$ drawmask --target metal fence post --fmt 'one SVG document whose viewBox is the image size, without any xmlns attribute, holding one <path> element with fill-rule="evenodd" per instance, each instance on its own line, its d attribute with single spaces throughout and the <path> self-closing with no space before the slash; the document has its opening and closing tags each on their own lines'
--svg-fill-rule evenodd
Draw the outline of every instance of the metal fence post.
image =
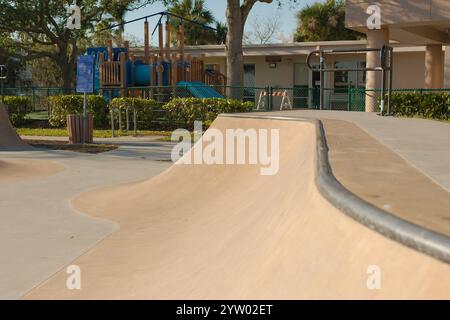
<svg viewBox="0 0 450 320">
<path fill-rule="evenodd" d="M 351 111 L 352 107 L 352 101 L 353 89 L 350 85 L 348 88 L 348 93 L 347 91 L 348 97 L 348 111 Z"/>
<path fill-rule="evenodd" d="M 268 86 L 266 87 L 265 88 L 266 96 L 264 97 L 265 101 L 264 107 L 265 105 L 265 111 L 269 111 L 269 92 L 270 94 L 269 90 L 270 90 Z"/>
<path fill-rule="evenodd" d="M 269 96 L 268 111 L 272 111 L 273 109 L 273 100 L 272 98 L 273 90 L 272 86 L 269 86 L 269 90 L 268 95 Z"/>
<path fill-rule="evenodd" d="M 137 114 L 136 107 L 134 107 L 133 109 L 133 113 L 134 129 L 134 136 L 137 136 Z"/>
</svg>

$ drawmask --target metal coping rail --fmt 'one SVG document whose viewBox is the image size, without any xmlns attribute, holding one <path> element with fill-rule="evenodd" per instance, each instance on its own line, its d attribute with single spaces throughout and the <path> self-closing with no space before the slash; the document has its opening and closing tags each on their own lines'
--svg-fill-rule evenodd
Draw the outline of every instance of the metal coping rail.
<svg viewBox="0 0 450 320">
<path fill-rule="evenodd" d="M 450 237 L 403 219 L 377 207 L 361 198 L 350 191 L 339 182 L 334 175 L 328 157 L 329 149 L 324 128 L 322 122 L 317 119 L 310 119 L 298 117 L 280 116 L 269 116 L 238 114 L 221 114 L 220 116 L 224 117 L 290 121 L 307 122 L 314 124 L 316 133 L 316 172 L 315 183 L 320 193 L 335 207 L 354 220 L 372 230 L 398 243 L 441 261 L 450 265 Z"/>
</svg>

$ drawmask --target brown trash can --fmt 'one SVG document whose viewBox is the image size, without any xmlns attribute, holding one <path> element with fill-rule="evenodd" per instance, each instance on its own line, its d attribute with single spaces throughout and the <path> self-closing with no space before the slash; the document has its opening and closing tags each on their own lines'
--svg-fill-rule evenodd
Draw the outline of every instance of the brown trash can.
<svg viewBox="0 0 450 320">
<path fill-rule="evenodd" d="M 78 144 L 83 143 L 83 115 L 67 115 L 67 124 L 69 140 L 69 144 Z M 88 114 L 87 124 L 88 126 L 86 141 L 86 143 L 93 144 L 93 114 Z"/>
</svg>

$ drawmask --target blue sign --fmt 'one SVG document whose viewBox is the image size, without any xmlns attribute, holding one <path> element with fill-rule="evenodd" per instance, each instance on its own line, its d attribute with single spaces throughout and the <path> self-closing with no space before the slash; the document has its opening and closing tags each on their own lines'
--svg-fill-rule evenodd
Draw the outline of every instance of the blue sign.
<svg viewBox="0 0 450 320">
<path fill-rule="evenodd" d="M 78 93 L 94 93 L 94 57 L 88 55 L 78 56 L 77 67 L 77 89 L 76 87 Z"/>
</svg>

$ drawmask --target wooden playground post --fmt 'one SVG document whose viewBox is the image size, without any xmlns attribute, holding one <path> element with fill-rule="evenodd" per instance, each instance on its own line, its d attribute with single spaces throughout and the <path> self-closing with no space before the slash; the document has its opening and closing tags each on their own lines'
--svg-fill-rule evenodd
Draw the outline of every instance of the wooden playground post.
<svg viewBox="0 0 450 320">
<path fill-rule="evenodd" d="M 107 44 L 108 60 L 109 62 L 113 61 L 113 43 L 112 39 L 109 39 Z"/>
<path fill-rule="evenodd" d="M 205 54 L 201 54 L 200 61 L 200 76 L 201 82 L 206 83 L 206 79 L 205 64 L 205 59 L 206 55 Z"/>
<path fill-rule="evenodd" d="M 158 86 L 163 86 L 163 70 L 164 72 L 163 60 L 162 56 L 158 56 L 157 60 L 157 64 L 158 82 Z"/>
<path fill-rule="evenodd" d="M 191 66 L 191 77 L 190 81 L 198 81 L 198 59 L 197 57 L 193 57 L 192 59 Z"/>
<path fill-rule="evenodd" d="M 184 30 L 184 25 L 182 24 L 180 24 L 179 29 L 179 34 L 178 39 L 179 43 L 180 57 L 181 61 L 184 61 L 185 45 L 184 46 L 185 41 Z"/>
<path fill-rule="evenodd" d="M 177 54 L 174 54 L 173 53 L 171 63 L 172 61 L 172 76 L 171 81 L 172 79 L 173 93 L 173 97 L 176 97 L 176 88 L 178 81 L 178 59 Z"/>
<path fill-rule="evenodd" d="M 185 69 L 186 75 L 186 80 L 187 82 L 191 82 L 192 76 L 192 55 L 190 54 L 189 53 L 186 57 L 186 61 L 188 64 Z"/>
<path fill-rule="evenodd" d="M 166 57 L 167 61 L 170 61 L 171 57 L 171 37 L 170 24 L 169 19 L 167 19 L 166 24 L 166 41 L 165 39 L 166 45 Z"/>
<path fill-rule="evenodd" d="M 175 86 L 178 82 L 178 58 L 177 54 L 173 54 L 172 57 L 172 82 Z"/>
<path fill-rule="evenodd" d="M 104 74 L 104 63 L 105 61 L 104 54 L 102 51 L 99 55 L 99 64 L 100 68 L 99 72 L 100 80 L 100 90 L 103 91 L 102 89 L 104 86 L 104 82 L 103 80 L 105 75 Z"/>
<path fill-rule="evenodd" d="M 126 58 L 128 60 L 130 56 L 130 54 L 129 47 L 130 45 L 129 41 L 124 41 L 124 45 Z"/>
<path fill-rule="evenodd" d="M 144 23 L 144 64 L 148 64 L 150 59 L 149 58 L 150 41 L 149 36 L 149 25 L 147 19 Z"/>
<path fill-rule="evenodd" d="M 123 97 L 127 96 L 126 90 L 127 84 L 126 65 L 127 60 L 126 58 L 126 54 L 122 52 L 119 56 L 120 66 L 121 70 L 120 75 L 120 79 L 122 95 Z"/>
<path fill-rule="evenodd" d="M 157 100 L 160 101 L 161 101 L 161 99 L 162 87 L 164 83 L 163 80 L 163 75 L 164 69 L 163 62 L 163 58 L 162 56 L 158 56 L 157 61 L 157 65 L 158 83 L 158 91 L 157 89 L 158 95 Z"/>
<path fill-rule="evenodd" d="M 156 76 L 155 59 L 155 55 L 151 54 L 153 55 L 150 55 L 150 74 L 151 72 L 150 83 L 151 87 L 150 92 L 150 97 L 152 100 L 154 96 L 154 92 L 153 90 L 156 85 Z"/>
<path fill-rule="evenodd" d="M 130 59 L 132 63 L 131 72 L 131 85 L 134 86 L 135 86 L 135 75 L 136 77 L 135 70 L 135 63 L 136 59 L 135 55 L 131 54 L 130 55 Z"/>
<path fill-rule="evenodd" d="M 162 23 L 159 23 L 158 27 L 159 47 L 159 51 L 158 53 L 162 58 L 164 49 L 163 44 L 163 28 Z"/>
</svg>

